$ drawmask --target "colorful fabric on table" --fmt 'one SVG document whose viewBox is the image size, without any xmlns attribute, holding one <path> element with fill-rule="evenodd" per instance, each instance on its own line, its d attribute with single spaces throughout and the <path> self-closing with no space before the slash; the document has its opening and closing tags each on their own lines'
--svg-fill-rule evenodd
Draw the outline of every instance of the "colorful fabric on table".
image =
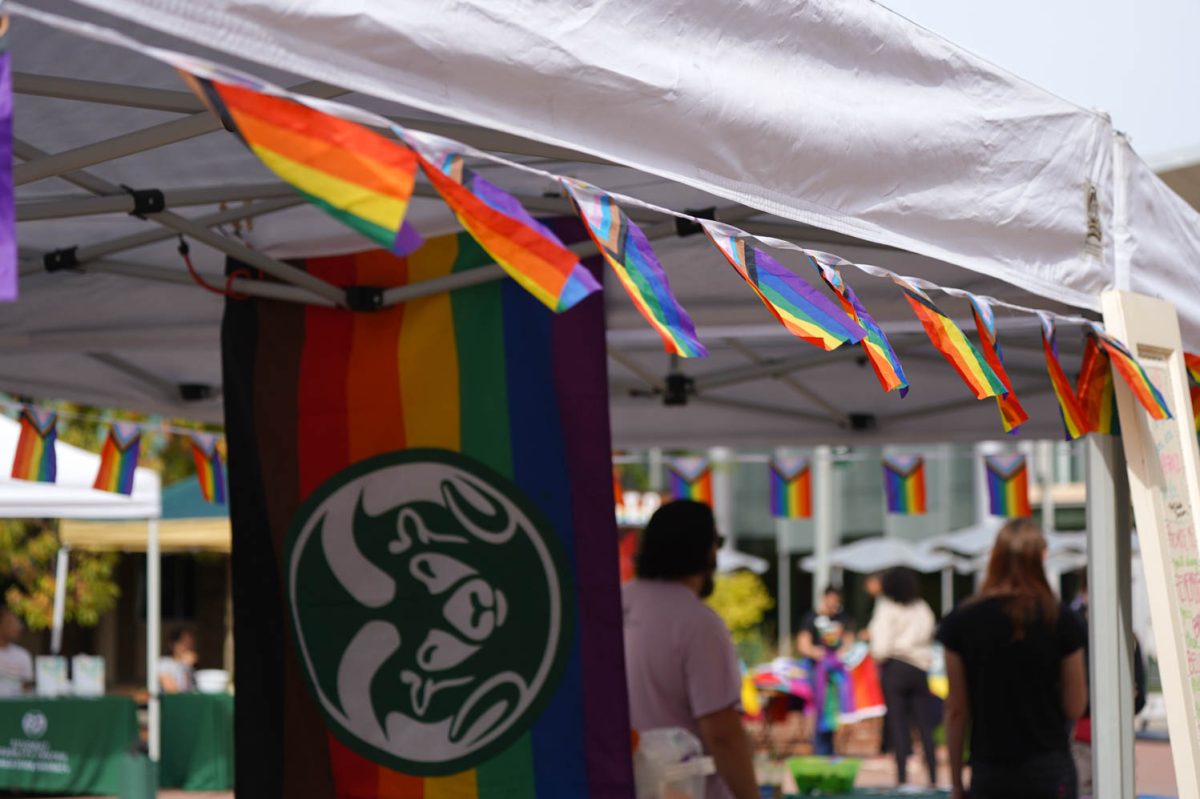
<svg viewBox="0 0 1200 799">
<path fill-rule="evenodd" d="M 1047 314 L 1041 314 L 1041 319 L 1043 351 L 1052 386 L 1057 399 L 1064 427 L 1066 440 L 1072 440 L 1086 434 L 1092 430 L 1085 410 L 1060 363 L 1057 349 L 1056 326 L 1054 319 Z"/>
<path fill-rule="evenodd" d="M 712 468 L 708 459 L 700 456 L 670 458 L 668 465 L 669 488 L 671 497 L 676 500 L 691 500 L 713 505 L 713 487 Z"/>
<path fill-rule="evenodd" d="M 1031 509 L 1028 493 L 1028 476 L 1025 456 L 1018 454 L 985 456 L 989 499 L 990 515 L 1008 518 L 1026 517 L 1031 515 Z"/>
<path fill-rule="evenodd" d="M 1028 420 L 1028 415 L 1019 402 L 1003 364 L 1002 350 L 996 332 L 994 311 L 988 301 L 975 295 L 969 295 L 975 326 L 980 339 L 984 358 L 1005 386 L 1005 392 L 995 397 L 1005 431 L 1009 433 L 1017 433 L 1021 424 Z"/>
<path fill-rule="evenodd" d="M 57 470 L 55 445 L 57 437 L 57 413 L 51 410 L 41 409 L 26 406 L 21 409 L 19 417 L 20 433 L 15 453 L 11 476 L 15 479 L 53 483 L 56 479 Z"/>
<path fill-rule="evenodd" d="M 909 280 L 898 276 L 892 276 L 892 280 L 901 288 L 910 306 L 920 321 L 930 341 L 950 364 L 978 399 L 1003 395 L 1007 390 L 1004 383 L 954 321 L 936 306 L 926 293 Z"/>
<path fill-rule="evenodd" d="M 270 170 L 298 191 L 306 200 L 380 246 L 403 255 L 420 245 L 420 237 L 405 221 L 415 182 L 417 157 L 409 147 L 353 122 L 322 112 L 293 100 L 258 92 L 250 88 L 211 81 L 184 73 L 184 78 L 212 111 Z"/>
<path fill-rule="evenodd" d="M 880 717 L 886 713 L 886 709 L 878 667 L 873 658 L 868 655 L 862 658 L 856 663 L 848 663 L 853 706 L 851 711 L 843 713 L 841 719 L 842 723 L 853 723 L 867 719 Z"/>
<path fill-rule="evenodd" d="M 136 424 L 121 422 L 114 422 L 102 447 L 99 469 L 94 485 L 95 489 L 128 495 L 132 493 L 141 444 L 141 430 Z"/>
<path fill-rule="evenodd" d="M 1110 435 L 1118 435 L 1120 431 L 1113 380 L 1109 360 L 1095 335 L 1088 335 L 1077 381 L 1076 394 L 1090 431 Z"/>
<path fill-rule="evenodd" d="M 1195 428 L 1200 434 L 1200 355 L 1189 353 L 1184 353 L 1185 365 L 1189 380 L 1189 389 Z"/>
<path fill-rule="evenodd" d="M 191 447 L 199 485 L 204 501 L 213 504 L 226 504 L 226 495 L 225 472 L 218 446 L 218 437 L 214 434 L 195 431 L 192 435 Z"/>
<path fill-rule="evenodd" d="M 1134 397 L 1153 420 L 1165 420 L 1173 417 L 1162 394 L 1150 380 L 1144 369 L 1127 347 L 1097 324 L 1091 323 L 1091 331 L 1099 341 L 1108 356 L 1113 369 L 1127 385 Z"/>
<path fill-rule="evenodd" d="M 848 669 L 835 652 L 828 652 L 825 656 L 812 662 L 811 671 L 813 683 L 814 707 L 816 714 L 816 724 L 818 732 L 830 732 L 836 730 L 844 716 L 853 714 L 855 710 L 853 686 Z"/>
<path fill-rule="evenodd" d="M 757 666 L 750 671 L 754 684 L 758 690 L 787 694 L 803 700 L 807 706 L 813 701 L 813 687 L 811 671 L 807 664 L 809 662 L 783 657 L 777 657 L 768 663 Z"/>
<path fill-rule="evenodd" d="M 397 130 L 414 148 L 422 171 L 454 213 L 461 225 L 509 276 L 555 313 L 565 311 L 601 288 L 598 280 L 573 252 L 565 247 L 553 231 L 533 218 L 515 197 L 466 167 L 460 145 L 449 140 L 427 134 Z"/>
<path fill-rule="evenodd" d="M 825 282 L 838 297 L 846 313 L 863 328 L 865 335 L 860 343 L 885 393 L 898 389 L 902 398 L 907 394 L 908 382 L 902 366 L 883 330 L 866 310 L 851 287 L 844 281 L 836 266 L 844 261 L 827 253 L 809 252 L 812 263 Z"/>
<path fill-rule="evenodd" d="M 249 568 L 235 578 L 239 673 L 260 674 L 255 691 L 239 697 L 238 735 L 256 742 L 254 760 L 239 759 L 238 791 L 267 799 L 302 796 L 366 799 L 496 799 L 630 796 L 633 789 L 612 489 L 603 303 L 599 295 L 567 315 L 554 315 L 513 281 L 504 279 L 418 299 L 370 314 L 256 299 L 228 303 L 223 329 L 234 551 Z M 402 260 L 380 251 L 307 260 L 306 271 L 339 284 L 401 286 L 485 267 L 494 260 L 470 235 L 439 237 Z M 565 240 L 584 241 L 578 220 L 568 220 L 574 230 L 555 229 Z"/>
<path fill-rule="evenodd" d="M 833 350 L 848 342 L 857 343 L 866 337 L 863 329 L 805 281 L 782 265 L 766 251 L 750 244 L 739 230 L 718 222 L 699 220 L 706 234 L 736 272 L 754 291 L 766 307 L 789 332 L 804 341 L 827 351 Z"/>
<path fill-rule="evenodd" d="M 925 463 L 922 455 L 894 455 L 883 457 L 884 484 L 887 512 L 906 515 L 920 515 L 926 513 L 926 496 Z"/>
<path fill-rule="evenodd" d="M 628 217 L 611 196 L 585 183 L 564 179 L 562 183 L 578 214 L 604 259 L 610 266 L 638 311 L 662 338 L 665 352 L 687 358 L 708 356 L 708 351 L 698 339 L 692 319 L 673 294 L 666 274 L 643 231 Z"/>
<path fill-rule="evenodd" d="M 0 35 L 0 302 L 10 302 L 17 299 L 18 289 L 18 253 L 16 231 L 15 198 L 13 171 L 13 111 L 11 55 L 8 50 L 7 23 Z"/>
<path fill-rule="evenodd" d="M 777 518 L 797 519 L 802 518 L 812 518 L 812 490 L 810 461 L 806 458 L 778 458 L 773 460 L 770 466 L 770 499 L 772 515 Z"/>
</svg>

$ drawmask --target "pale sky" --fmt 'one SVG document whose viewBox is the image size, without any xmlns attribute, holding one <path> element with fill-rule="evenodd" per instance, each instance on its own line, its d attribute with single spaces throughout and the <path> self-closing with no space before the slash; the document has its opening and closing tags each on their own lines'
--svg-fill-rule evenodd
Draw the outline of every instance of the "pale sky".
<svg viewBox="0 0 1200 799">
<path fill-rule="evenodd" d="M 883 5 L 964 48 L 1076 104 L 1103 109 L 1111 115 L 1115 127 L 1131 136 L 1135 148 L 1152 167 L 1161 168 L 1174 161 L 1200 162 L 1200 0 L 968 0 L 883 0 Z"/>
</svg>

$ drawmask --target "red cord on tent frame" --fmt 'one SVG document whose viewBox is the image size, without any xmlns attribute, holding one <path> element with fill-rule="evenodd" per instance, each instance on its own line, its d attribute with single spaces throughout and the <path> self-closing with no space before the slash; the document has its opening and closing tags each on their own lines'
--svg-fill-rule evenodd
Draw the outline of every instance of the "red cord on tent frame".
<svg viewBox="0 0 1200 799">
<path fill-rule="evenodd" d="M 232 289 L 232 283 L 235 278 L 242 277 L 248 279 L 253 279 L 253 275 L 248 269 L 240 268 L 229 273 L 226 277 L 226 283 L 224 288 L 217 287 L 205 281 L 195 268 L 190 257 L 190 248 L 182 234 L 178 236 L 179 242 L 178 250 L 193 281 L 202 288 L 212 293 L 236 300 L 248 300 L 249 295 L 237 292 Z"/>
</svg>

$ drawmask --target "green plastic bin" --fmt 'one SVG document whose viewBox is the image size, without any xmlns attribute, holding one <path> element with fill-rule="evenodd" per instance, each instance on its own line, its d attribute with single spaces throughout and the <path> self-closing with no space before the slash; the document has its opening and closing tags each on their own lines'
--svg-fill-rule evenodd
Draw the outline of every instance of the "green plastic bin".
<svg viewBox="0 0 1200 799">
<path fill-rule="evenodd" d="M 788 767 L 792 774 L 801 795 L 810 795 L 815 793 L 830 794 L 846 794 L 852 791 L 861 763 L 858 759 L 819 757 L 814 756 L 792 758 L 788 760 Z"/>
</svg>

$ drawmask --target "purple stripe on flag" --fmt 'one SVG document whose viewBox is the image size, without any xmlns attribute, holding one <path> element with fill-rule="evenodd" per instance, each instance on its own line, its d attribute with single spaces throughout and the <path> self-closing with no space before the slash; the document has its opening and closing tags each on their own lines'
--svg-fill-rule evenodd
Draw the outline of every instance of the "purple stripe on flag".
<svg viewBox="0 0 1200 799">
<path fill-rule="evenodd" d="M 12 162 L 12 125 L 13 117 L 11 57 L 7 51 L 0 54 L 0 302 L 16 301 L 17 295 L 17 250 Z"/>
</svg>

